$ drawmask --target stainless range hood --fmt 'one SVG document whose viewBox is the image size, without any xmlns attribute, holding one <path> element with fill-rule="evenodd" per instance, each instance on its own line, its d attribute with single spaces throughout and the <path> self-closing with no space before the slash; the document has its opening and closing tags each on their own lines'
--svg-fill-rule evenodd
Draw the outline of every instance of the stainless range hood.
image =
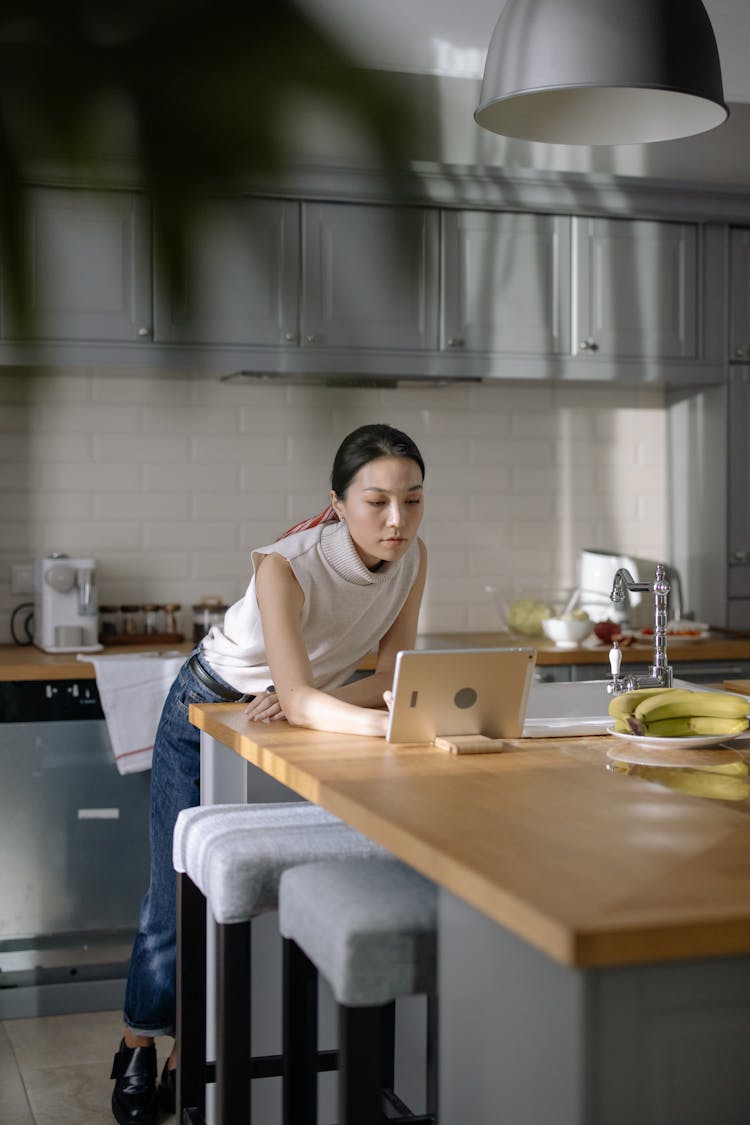
<svg viewBox="0 0 750 1125">
<path fill-rule="evenodd" d="M 412 376 L 321 373 L 281 372 L 260 372 L 244 370 L 233 372 L 219 376 L 219 382 L 257 384 L 273 384 L 283 386 L 306 386 L 379 389 L 413 388 L 437 388 L 462 384 L 479 384 L 483 382 L 482 376 Z"/>
</svg>

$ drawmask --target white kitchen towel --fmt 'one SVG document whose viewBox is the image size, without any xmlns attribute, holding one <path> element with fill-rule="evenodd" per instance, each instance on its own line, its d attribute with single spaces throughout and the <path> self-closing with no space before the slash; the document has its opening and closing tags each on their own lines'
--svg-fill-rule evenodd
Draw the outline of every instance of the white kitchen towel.
<svg viewBox="0 0 750 1125">
<path fill-rule="evenodd" d="M 118 655 L 93 656 L 79 653 L 79 659 L 94 665 L 98 690 L 118 771 L 123 775 L 150 769 L 155 736 L 164 702 L 179 669 L 187 656 L 177 652 L 148 652 Z"/>
</svg>

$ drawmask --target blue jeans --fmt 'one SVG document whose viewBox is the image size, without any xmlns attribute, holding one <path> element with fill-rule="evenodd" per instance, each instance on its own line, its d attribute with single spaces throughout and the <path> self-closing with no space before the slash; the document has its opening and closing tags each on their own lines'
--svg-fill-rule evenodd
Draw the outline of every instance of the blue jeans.
<svg viewBox="0 0 750 1125">
<path fill-rule="evenodd" d="M 132 951 L 125 996 L 124 1023 L 132 1032 L 147 1036 L 173 1035 L 176 1016 L 176 877 L 172 862 L 173 833 L 179 811 L 200 804 L 200 733 L 188 720 L 188 708 L 191 703 L 222 702 L 187 669 L 187 662 L 180 670 L 164 704 L 153 748 L 150 817 L 150 884 L 141 906 L 139 928 Z M 199 656 L 200 662 L 219 683 L 230 686 L 216 674 L 203 657 Z"/>
</svg>

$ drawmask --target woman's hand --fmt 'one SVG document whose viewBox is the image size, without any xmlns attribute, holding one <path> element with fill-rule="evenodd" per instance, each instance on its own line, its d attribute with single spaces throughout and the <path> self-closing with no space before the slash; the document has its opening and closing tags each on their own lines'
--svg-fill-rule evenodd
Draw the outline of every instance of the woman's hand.
<svg viewBox="0 0 750 1125">
<path fill-rule="evenodd" d="M 383 698 L 385 702 L 387 708 L 389 712 L 392 710 L 393 702 L 393 694 L 391 690 L 386 690 L 383 694 Z"/>
<path fill-rule="evenodd" d="M 267 721 L 283 719 L 284 715 L 282 708 L 275 691 L 269 688 L 265 691 L 256 694 L 253 700 L 248 703 L 244 712 L 250 721 Z"/>
</svg>

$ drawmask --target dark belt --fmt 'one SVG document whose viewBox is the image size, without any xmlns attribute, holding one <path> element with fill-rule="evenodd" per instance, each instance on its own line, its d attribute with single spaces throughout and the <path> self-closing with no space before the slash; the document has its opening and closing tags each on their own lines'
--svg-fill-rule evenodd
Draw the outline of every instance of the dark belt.
<svg viewBox="0 0 750 1125">
<path fill-rule="evenodd" d="M 202 684 L 214 694 L 228 702 L 249 702 L 255 698 L 254 694 L 242 693 L 217 681 L 202 665 L 199 661 L 198 654 L 194 653 L 187 662 L 187 667 Z"/>
</svg>

